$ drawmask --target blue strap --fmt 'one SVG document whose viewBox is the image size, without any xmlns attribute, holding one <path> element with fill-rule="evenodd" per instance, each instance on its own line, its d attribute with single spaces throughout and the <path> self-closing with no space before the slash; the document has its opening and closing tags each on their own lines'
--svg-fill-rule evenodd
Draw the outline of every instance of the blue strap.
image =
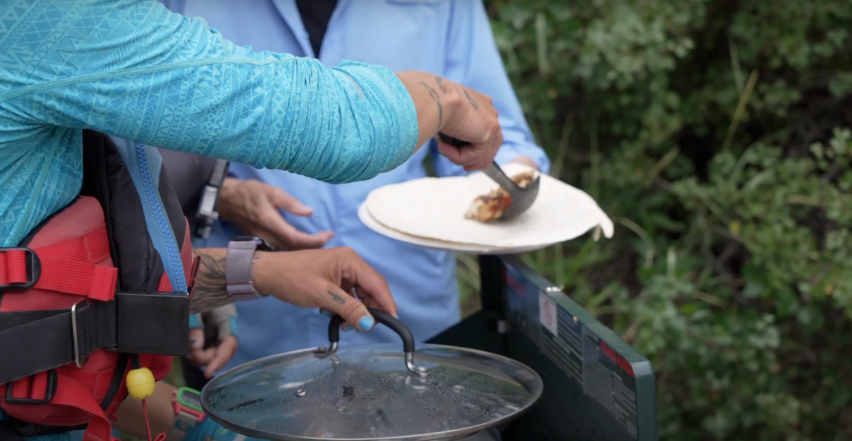
<svg viewBox="0 0 852 441">
<path fill-rule="evenodd" d="M 163 160 L 156 149 L 111 136 L 111 138 L 130 173 L 142 205 L 148 232 L 152 240 L 153 246 L 160 256 L 166 273 L 176 291 L 184 293 L 188 292 L 180 251 L 159 193 L 159 174 Z"/>
</svg>

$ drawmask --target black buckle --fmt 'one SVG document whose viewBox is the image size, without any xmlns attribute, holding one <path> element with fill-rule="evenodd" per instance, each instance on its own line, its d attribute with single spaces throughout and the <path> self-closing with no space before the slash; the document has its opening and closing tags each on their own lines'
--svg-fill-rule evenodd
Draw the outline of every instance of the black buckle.
<svg viewBox="0 0 852 441">
<path fill-rule="evenodd" d="M 14 398 L 12 395 L 14 381 L 7 384 L 6 397 L 6 402 L 9 404 L 26 404 L 35 405 L 46 404 L 50 402 L 54 396 L 57 388 L 57 376 L 55 370 L 51 369 L 46 372 L 48 377 L 46 387 L 44 399 L 20 398 Z"/>
<path fill-rule="evenodd" d="M 24 290 L 32 288 L 39 280 L 41 268 L 39 256 L 32 250 L 25 247 L 0 247 L 0 253 L 7 253 L 10 251 L 23 251 L 30 257 L 26 260 L 27 282 L 23 283 L 11 283 L 0 285 L 0 290 Z"/>
</svg>

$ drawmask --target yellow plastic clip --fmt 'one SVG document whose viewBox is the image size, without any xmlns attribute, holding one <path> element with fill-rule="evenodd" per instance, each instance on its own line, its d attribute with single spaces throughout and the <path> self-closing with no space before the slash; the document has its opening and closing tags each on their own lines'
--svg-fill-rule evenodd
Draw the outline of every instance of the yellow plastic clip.
<svg viewBox="0 0 852 441">
<path fill-rule="evenodd" d="M 129 395 L 137 399 L 142 400 L 152 396 L 154 392 L 156 382 L 152 372 L 147 367 L 141 367 L 143 368 L 133 369 L 128 372 L 125 380 Z"/>
</svg>

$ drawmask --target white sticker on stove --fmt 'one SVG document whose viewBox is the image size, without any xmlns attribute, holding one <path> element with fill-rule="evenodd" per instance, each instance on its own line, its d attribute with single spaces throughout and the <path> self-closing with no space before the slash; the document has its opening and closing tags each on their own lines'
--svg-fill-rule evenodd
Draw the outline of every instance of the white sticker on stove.
<svg viewBox="0 0 852 441">
<path fill-rule="evenodd" d="M 543 293 L 539 293 L 539 312 L 541 324 L 549 330 L 554 336 L 558 336 L 557 306 L 554 300 Z"/>
</svg>

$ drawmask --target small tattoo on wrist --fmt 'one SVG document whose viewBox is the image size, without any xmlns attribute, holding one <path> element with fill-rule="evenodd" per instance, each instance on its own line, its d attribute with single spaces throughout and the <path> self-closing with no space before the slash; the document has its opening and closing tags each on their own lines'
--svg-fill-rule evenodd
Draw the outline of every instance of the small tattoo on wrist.
<svg viewBox="0 0 852 441">
<path fill-rule="evenodd" d="M 443 110 L 439 95 L 437 91 L 422 80 L 418 82 L 422 86 L 427 90 L 431 97 L 436 103 L 438 107 L 439 113 L 439 121 L 438 126 L 441 127 L 443 126 Z"/>
<path fill-rule="evenodd" d="M 436 82 L 443 93 L 446 94 L 447 92 L 446 88 L 445 87 L 442 83 L 442 78 L 436 76 Z"/>
</svg>

